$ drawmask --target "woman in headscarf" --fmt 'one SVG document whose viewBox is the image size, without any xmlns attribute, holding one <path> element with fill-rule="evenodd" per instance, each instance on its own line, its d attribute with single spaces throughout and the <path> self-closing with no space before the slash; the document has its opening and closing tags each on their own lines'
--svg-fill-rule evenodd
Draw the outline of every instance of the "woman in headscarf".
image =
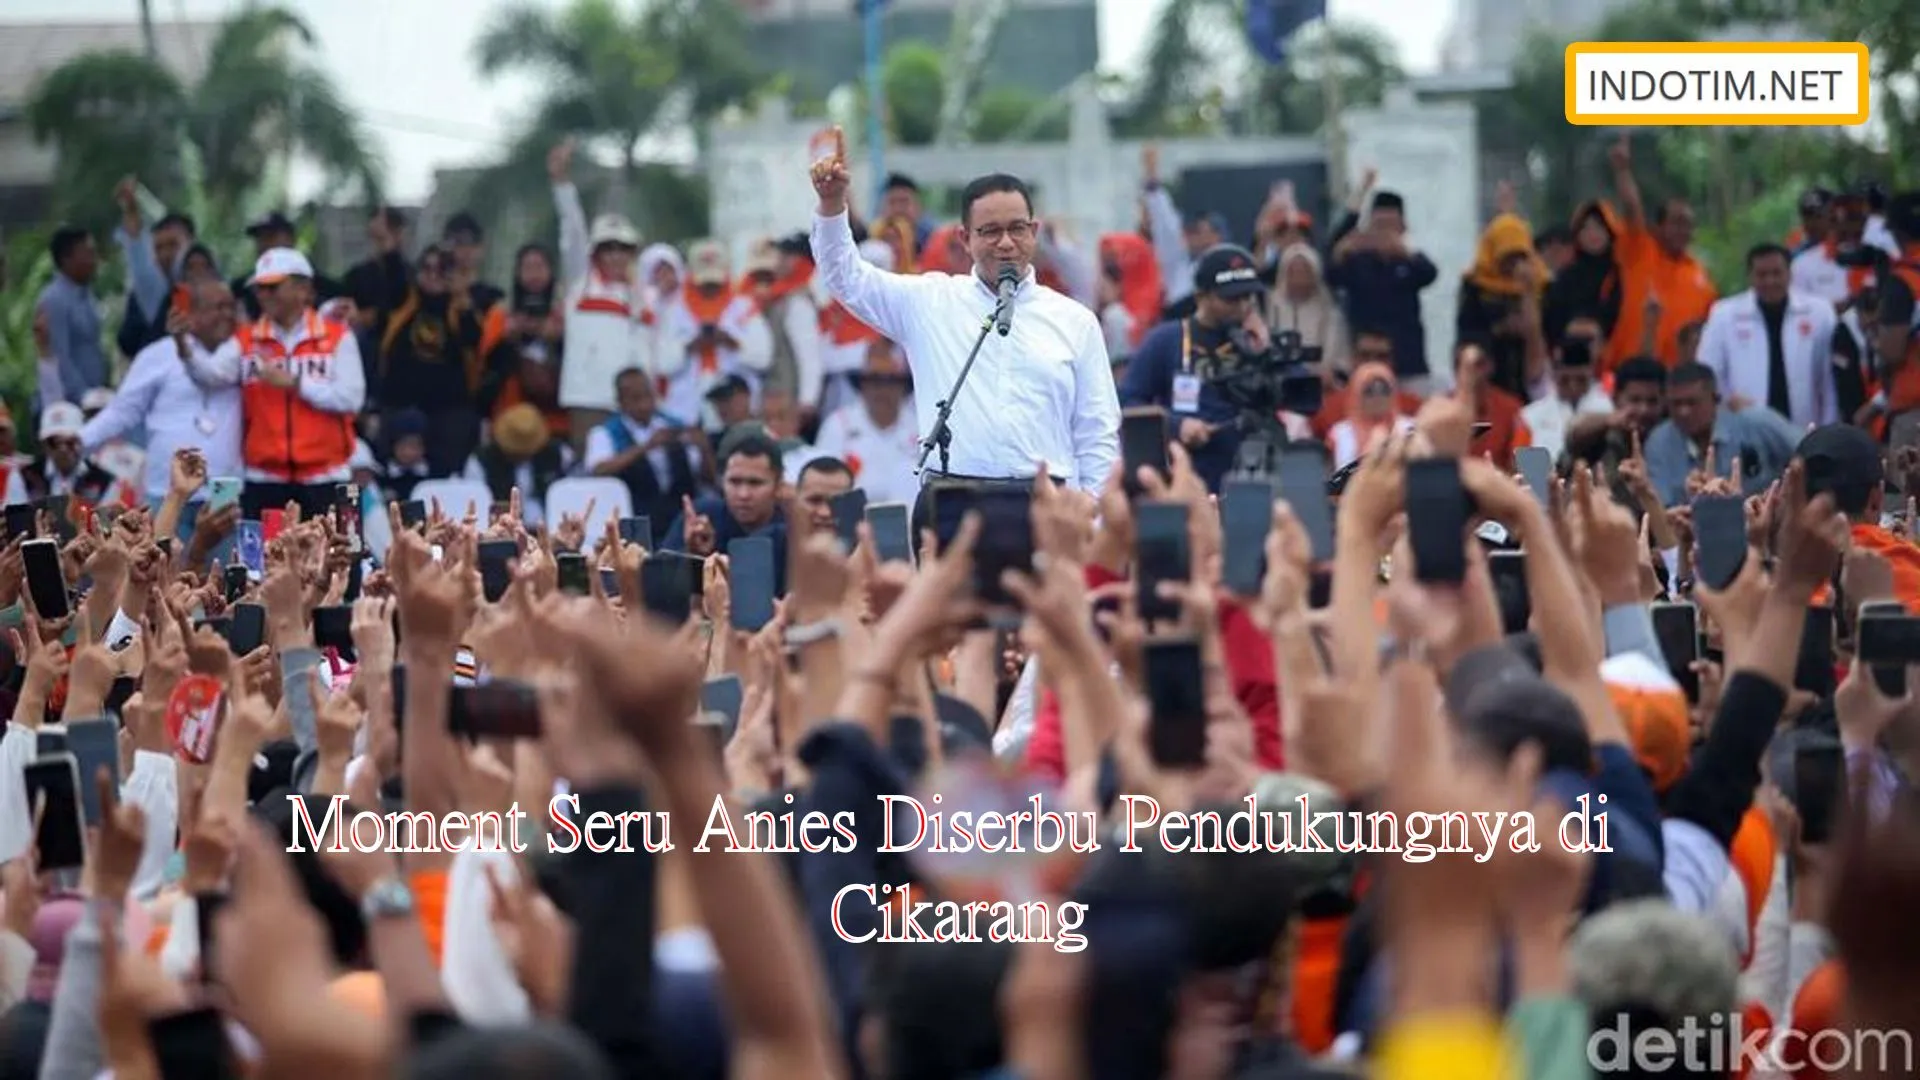
<svg viewBox="0 0 1920 1080">
<path fill-rule="evenodd" d="M 1413 418 L 1398 411 L 1398 384 L 1390 365 L 1378 361 L 1359 364 L 1347 386 L 1348 401 L 1344 418 L 1333 425 L 1327 439 L 1335 469 L 1341 468 L 1355 461 L 1381 438 L 1395 432 L 1413 430 Z"/>
<path fill-rule="evenodd" d="M 1149 241 L 1134 233 L 1109 233 L 1101 237 L 1099 247 L 1103 275 L 1118 283 L 1118 304 L 1128 317 L 1127 331 L 1130 347 L 1137 348 L 1149 329 L 1158 323 L 1164 299 L 1161 271 Z M 1101 313 L 1103 325 L 1109 322 L 1108 313 L 1104 309 Z"/>
<path fill-rule="evenodd" d="M 1583 316 L 1591 317 L 1600 323 L 1603 338 L 1610 339 L 1619 317 L 1623 291 L 1619 265 L 1615 253 L 1615 240 L 1620 228 L 1609 202 L 1595 199 L 1582 205 L 1574 214 L 1570 225 L 1574 238 L 1574 256 L 1567 266 L 1557 273 L 1547 289 L 1543 315 L 1545 336 L 1549 344 L 1560 342 L 1570 321 Z"/>
<path fill-rule="evenodd" d="M 1269 295 L 1266 319 L 1271 334 L 1289 331 L 1299 334 L 1301 347 L 1320 350 L 1323 374 L 1345 373 L 1350 365 L 1350 337 L 1344 314 L 1324 279 L 1320 257 L 1308 243 L 1296 242 L 1283 249 L 1280 255 L 1276 286 Z"/>
<path fill-rule="evenodd" d="M 1480 237 L 1473 268 L 1465 276 L 1459 296 L 1456 324 L 1457 339 L 1486 341 L 1492 365 L 1491 384 L 1525 402 L 1532 399 L 1531 386 L 1545 376 L 1548 354 L 1542 323 L 1542 299 L 1551 275 L 1535 249 L 1529 224 L 1513 213 L 1496 215 Z"/>
<path fill-rule="evenodd" d="M 918 272 L 937 272 L 958 275 L 968 273 L 972 264 L 971 257 L 966 248 L 961 227 L 957 224 L 948 224 L 937 227 L 930 235 L 919 255 Z"/>
<path fill-rule="evenodd" d="M 562 352 L 564 320 L 556 301 L 557 279 L 553 255 L 545 246 L 529 242 L 517 251 L 508 305 L 497 305 L 495 311 L 504 310 L 499 342 L 489 351 L 489 374 L 480 394 L 491 419 L 518 404 L 527 403 L 539 408 L 556 434 L 566 434 L 569 429 L 567 414 L 558 404 L 558 362 Z"/>
</svg>

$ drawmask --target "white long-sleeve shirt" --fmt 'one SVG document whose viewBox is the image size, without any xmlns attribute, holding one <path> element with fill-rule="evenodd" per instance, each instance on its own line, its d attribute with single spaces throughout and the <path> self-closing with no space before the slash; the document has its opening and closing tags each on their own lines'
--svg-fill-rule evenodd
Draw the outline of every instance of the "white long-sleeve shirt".
<svg viewBox="0 0 1920 1080">
<path fill-rule="evenodd" d="M 139 351 L 113 400 L 84 426 L 81 437 L 87 455 L 143 423 L 148 434 L 142 492 L 149 499 L 163 499 L 169 490 L 173 454 L 180 449 L 198 449 L 205 458 L 209 477 L 236 477 L 241 475 L 242 407 L 237 386 L 204 385 L 196 381 L 188 364 L 181 359 L 175 339 L 166 336 Z M 195 338 L 187 337 L 189 352 L 205 359 L 212 352 Z"/>
<path fill-rule="evenodd" d="M 988 335 L 972 371 L 952 407 L 952 437 L 947 471 L 958 476 L 993 479 L 1031 478 L 1042 464 L 1051 474 L 1081 489 L 1099 490 L 1118 458 L 1119 402 L 1100 325 L 1088 308 L 1036 282 L 1031 270 L 1016 292 L 1009 336 Z M 933 430 L 939 400 L 947 394 L 962 369 L 982 322 L 993 311 L 997 293 L 979 277 L 939 274 L 898 275 L 879 270 L 860 257 L 845 213 L 812 219 L 811 242 L 817 269 L 829 292 L 855 316 L 903 347 L 916 384 L 916 421 L 921 432 Z M 941 468 L 937 453 L 929 468 Z"/>
<path fill-rule="evenodd" d="M 1816 297 L 1790 289 L 1779 333 L 1788 393 L 1789 411 L 1785 418 L 1800 429 L 1837 422 L 1839 416 L 1831 349 L 1836 317 L 1830 305 Z M 1769 406 L 1770 365 L 1768 332 L 1754 293 L 1749 290 L 1713 303 L 1701 335 L 1697 360 L 1713 371 L 1723 400 L 1744 398 L 1762 409 Z"/>
<path fill-rule="evenodd" d="M 297 385 L 298 396 L 310 407 L 321 412 L 349 416 L 357 414 L 366 404 L 366 377 L 358 342 L 351 332 L 341 335 L 322 374 L 302 367 Z M 196 352 L 189 360 L 194 380 L 207 385 L 238 386 L 257 377 L 258 362 L 243 355 L 237 337 L 210 353 Z M 318 484 L 343 482 L 351 478 L 351 469 L 345 460 L 340 465 L 323 473 L 295 478 L 251 467 L 244 471 L 244 478 L 251 482 Z M 302 316 L 290 327 L 280 327 L 264 318 L 257 329 L 272 335 L 289 357 L 307 337 L 311 319 Z"/>
</svg>

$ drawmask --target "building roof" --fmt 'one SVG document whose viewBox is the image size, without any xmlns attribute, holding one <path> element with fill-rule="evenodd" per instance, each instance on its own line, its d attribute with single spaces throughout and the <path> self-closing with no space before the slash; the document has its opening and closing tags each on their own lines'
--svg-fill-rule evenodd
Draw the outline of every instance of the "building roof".
<svg viewBox="0 0 1920 1080">
<path fill-rule="evenodd" d="M 62 23 L 38 22 L 0 23 L 0 112 L 25 100 L 42 76 L 86 52 L 115 50 L 144 51 L 142 29 L 137 22 L 84 22 Z M 197 78 L 220 26 L 218 22 L 183 22 L 167 20 L 155 22 L 155 36 L 159 54 L 166 67 L 186 78 Z"/>
</svg>

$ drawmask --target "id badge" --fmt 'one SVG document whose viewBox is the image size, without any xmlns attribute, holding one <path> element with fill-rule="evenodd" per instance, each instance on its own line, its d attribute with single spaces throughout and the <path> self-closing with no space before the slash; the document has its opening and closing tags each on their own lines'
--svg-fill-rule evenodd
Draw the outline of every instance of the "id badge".
<svg viewBox="0 0 1920 1080">
<path fill-rule="evenodd" d="M 1201 379 L 1195 374 L 1177 374 L 1174 378 L 1172 386 L 1172 411 L 1176 413 L 1198 413 L 1200 403 Z"/>
</svg>

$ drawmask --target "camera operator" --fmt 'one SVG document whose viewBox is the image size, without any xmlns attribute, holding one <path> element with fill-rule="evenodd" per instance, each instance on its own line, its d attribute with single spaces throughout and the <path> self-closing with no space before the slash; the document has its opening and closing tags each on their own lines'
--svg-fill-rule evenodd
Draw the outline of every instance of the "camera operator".
<svg viewBox="0 0 1920 1080">
<path fill-rule="evenodd" d="M 1230 365 L 1278 365 L 1270 336 L 1259 311 L 1259 300 L 1264 291 L 1253 256 L 1238 246 L 1220 245 L 1206 251 L 1196 264 L 1194 276 L 1195 311 L 1191 316 L 1154 326 L 1135 351 L 1119 391 L 1123 407 L 1158 406 L 1168 410 L 1171 434 L 1187 448 L 1198 475 L 1216 492 L 1233 467 L 1244 435 L 1238 420 L 1249 406 L 1228 393 L 1209 373 Z"/>
</svg>

